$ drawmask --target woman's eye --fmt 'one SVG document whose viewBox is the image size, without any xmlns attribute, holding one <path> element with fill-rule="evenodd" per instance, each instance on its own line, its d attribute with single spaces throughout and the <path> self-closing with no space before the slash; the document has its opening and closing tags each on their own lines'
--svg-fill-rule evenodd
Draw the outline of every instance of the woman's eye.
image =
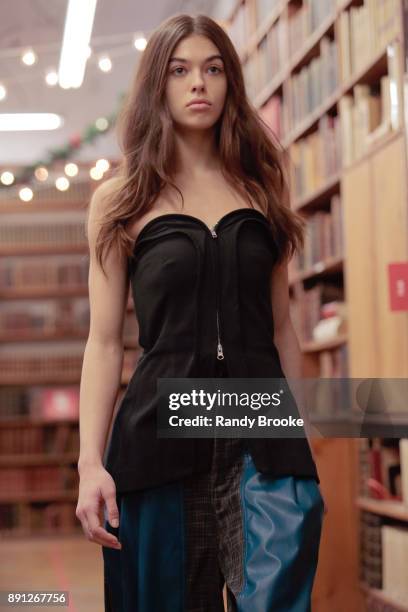
<svg viewBox="0 0 408 612">
<path fill-rule="evenodd" d="M 181 66 L 174 68 L 171 72 L 176 75 L 180 75 L 186 70 L 185 67 Z M 215 66 L 209 66 L 208 70 L 210 70 L 212 74 L 217 74 L 222 72 L 222 70 L 220 67 L 213 65 Z"/>
</svg>

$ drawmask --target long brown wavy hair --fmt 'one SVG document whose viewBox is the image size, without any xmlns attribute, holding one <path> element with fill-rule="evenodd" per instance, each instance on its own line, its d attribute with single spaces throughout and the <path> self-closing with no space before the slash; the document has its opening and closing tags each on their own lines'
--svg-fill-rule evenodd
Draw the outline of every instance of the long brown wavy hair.
<svg viewBox="0 0 408 612">
<path fill-rule="evenodd" d="M 183 38 L 193 34 L 205 35 L 216 45 L 223 59 L 227 81 L 227 93 L 223 111 L 215 127 L 222 174 L 252 206 L 251 199 L 257 202 L 270 222 L 278 254 L 277 264 L 304 245 L 304 222 L 301 216 L 290 209 L 287 170 L 287 157 L 277 138 L 260 117 L 247 98 L 239 57 L 230 39 L 222 27 L 208 16 L 180 14 L 167 19 L 151 34 L 142 56 L 132 84 L 121 108 L 116 125 L 119 145 L 123 156 L 117 170 L 113 189 L 106 194 L 109 200 L 96 243 L 96 257 L 102 268 L 104 254 L 114 244 L 122 254 L 130 257 L 134 245 L 125 228 L 130 219 L 136 219 L 149 211 L 163 188 L 168 184 L 178 191 L 184 207 L 183 194 L 172 181 L 173 165 L 175 159 L 172 120 L 166 101 L 165 91 L 169 60 L 174 49 Z"/>
</svg>

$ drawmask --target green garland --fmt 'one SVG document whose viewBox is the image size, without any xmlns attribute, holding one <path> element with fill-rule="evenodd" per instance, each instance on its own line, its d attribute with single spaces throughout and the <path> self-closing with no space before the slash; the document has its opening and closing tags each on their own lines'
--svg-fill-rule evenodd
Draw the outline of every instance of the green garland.
<svg viewBox="0 0 408 612">
<path fill-rule="evenodd" d="M 0 182 L 0 187 L 3 189 L 15 188 L 18 184 L 26 183 L 31 183 L 36 168 L 40 166 L 51 167 L 53 163 L 59 160 L 66 160 L 71 159 L 73 154 L 81 149 L 85 145 L 91 144 L 102 135 L 107 133 L 114 126 L 118 113 L 118 109 L 106 117 L 108 124 L 105 130 L 101 130 L 96 127 L 95 122 L 89 125 L 83 130 L 82 134 L 76 133 L 70 136 L 68 143 L 62 146 L 48 150 L 47 158 L 38 160 L 34 163 L 24 166 L 15 177 L 14 182 L 10 185 L 4 185 Z M 126 92 L 122 92 L 119 96 L 119 101 L 118 108 L 122 101 Z"/>
</svg>

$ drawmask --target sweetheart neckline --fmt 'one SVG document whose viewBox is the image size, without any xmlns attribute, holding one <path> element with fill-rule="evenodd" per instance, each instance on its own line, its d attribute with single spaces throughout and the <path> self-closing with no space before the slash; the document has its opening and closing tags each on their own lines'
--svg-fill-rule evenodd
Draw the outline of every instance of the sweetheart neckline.
<svg viewBox="0 0 408 612">
<path fill-rule="evenodd" d="M 240 207 L 242 208 L 235 209 L 225 214 L 211 227 L 204 221 L 198 217 L 187 213 L 165 213 L 157 216 L 149 220 L 141 229 L 135 239 L 131 238 L 134 248 L 147 229 L 156 222 L 164 218 L 174 217 L 179 218 L 186 218 L 195 221 L 205 228 L 208 232 L 212 232 L 217 227 L 226 219 L 234 214 L 248 211 L 249 212 L 253 212 L 261 216 L 266 221 L 268 221 L 267 217 L 260 210 L 250 207 Z M 128 235 L 130 239 L 129 233 Z"/>
</svg>

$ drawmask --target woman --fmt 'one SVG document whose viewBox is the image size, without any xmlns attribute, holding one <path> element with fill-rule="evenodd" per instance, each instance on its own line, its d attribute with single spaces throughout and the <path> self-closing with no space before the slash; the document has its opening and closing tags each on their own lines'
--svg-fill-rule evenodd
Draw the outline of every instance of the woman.
<svg viewBox="0 0 408 612">
<path fill-rule="evenodd" d="M 287 261 L 303 240 L 301 220 L 288 208 L 281 152 L 246 98 L 239 58 L 224 30 L 206 16 L 179 15 L 165 21 L 150 37 L 120 119 L 123 160 L 118 176 L 101 185 L 92 197 L 87 225 L 91 256 L 89 278 L 91 321 L 81 380 L 79 491 L 77 514 L 88 540 L 103 545 L 105 609 L 114 612 L 215 612 L 223 609 L 222 588 L 226 584 L 229 610 L 298 612 L 310 610 L 311 593 L 317 562 L 324 505 L 315 464 L 307 439 L 170 439 L 157 437 L 155 416 L 157 379 L 163 377 L 268 377 L 299 376 L 300 350 L 288 314 Z M 122 327 L 130 280 L 139 326 L 139 342 L 143 351 L 116 414 L 106 460 L 101 459 L 123 366 Z M 106 507 L 103 527 L 98 515 L 101 503 Z"/>
</svg>

